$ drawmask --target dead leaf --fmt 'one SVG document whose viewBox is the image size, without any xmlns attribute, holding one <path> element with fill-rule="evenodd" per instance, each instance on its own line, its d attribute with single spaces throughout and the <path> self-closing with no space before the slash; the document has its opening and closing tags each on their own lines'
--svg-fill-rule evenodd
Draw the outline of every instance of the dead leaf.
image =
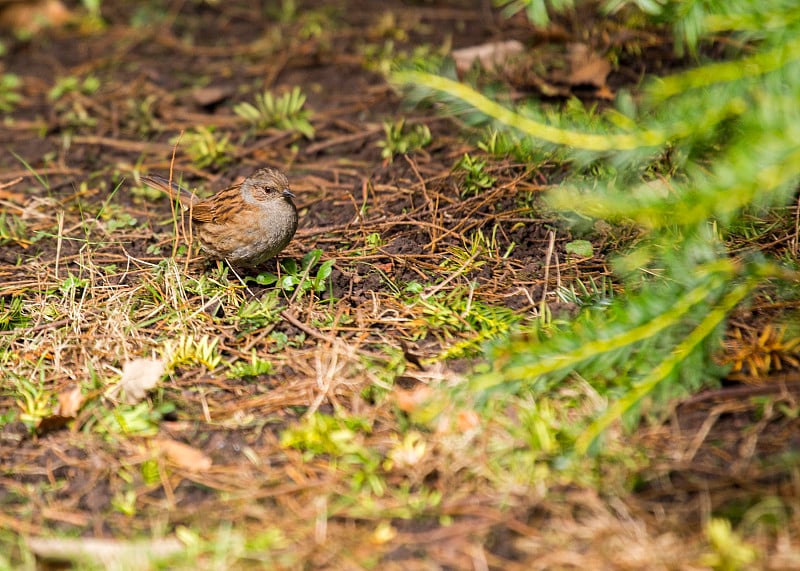
<svg viewBox="0 0 800 571">
<path fill-rule="evenodd" d="M 483 68 L 489 70 L 501 67 L 511 56 L 519 54 L 524 51 L 524 45 L 520 42 L 516 40 L 509 40 L 500 42 L 491 42 L 452 51 L 451 55 L 455 62 L 457 71 L 462 74 L 469 70 L 475 60 L 478 60 Z"/>
<path fill-rule="evenodd" d="M 605 87 L 607 77 L 611 70 L 611 64 L 607 59 L 600 56 L 591 50 L 589 46 L 581 43 L 573 43 L 568 46 L 567 51 L 567 60 L 571 70 L 564 80 L 571 86 L 582 85 L 591 85 L 600 88 Z"/>
<path fill-rule="evenodd" d="M 421 385 L 409 391 L 400 390 L 396 390 L 395 397 L 398 408 L 404 412 L 411 413 L 424 406 L 429 400 L 433 393 L 431 388 L 425 385 Z"/>
<path fill-rule="evenodd" d="M 232 88 L 208 86 L 199 88 L 192 90 L 192 99 L 199 107 L 209 107 L 218 104 L 229 97 L 234 93 Z"/>
<path fill-rule="evenodd" d="M 60 0 L 23 1 L 3 3 L 0 7 L 0 26 L 19 32 L 34 34 L 44 28 L 49 27 L 58 27 L 69 21 L 73 16 Z"/>
<path fill-rule="evenodd" d="M 170 538 L 131 542 L 92 538 L 54 538 L 30 537 L 27 541 L 28 548 L 40 559 L 55 562 L 93 562 L 107 569 L 118 569 L 143 570 L 152 568 L 153 561 L 172 556 L 184 550 L 184 545 L 175 538 Z"/>
<path fill-rule="evenodd" d="M 123 391 L 125 402 L 129 404 L 135 404 L 143 400 L 147 392 L 156 386 L 164 373 L 165 367 L 163 360 L 159 359 L 138 358 L 132 361 L 126 362 L 123 366 L 122 376 L 118 384 L 109 392 L 109 396 L 115 395 L 120 391 Z"/>
<path fill-rule="evenodd" d="M 83 404 L 85 399 L 80 387 L 76 385 L 72 390 L 60 393 L 58 396 L 58 405 L 57 414 L 58 414 L 64 417 L 75 417 Z"/>
<path fill-rule="evenodd" d="M 480 425 L 480 418 L 476 411 L 470 410 L 462 410 L 457 413 L 456 420 L 456 426 L 459 432 L 463 433 L 474 429 Z"/>
<path fill-rule="evenodd" d="M 202 471 L 207 470 L 212 466 L 212 462 L 211 458 L 201 451 L 184 443 L 169 439 L 154 439 L 151 445 L 164 454 L 168 460 L 177 466 L 192 471 Z"/>
</svg>

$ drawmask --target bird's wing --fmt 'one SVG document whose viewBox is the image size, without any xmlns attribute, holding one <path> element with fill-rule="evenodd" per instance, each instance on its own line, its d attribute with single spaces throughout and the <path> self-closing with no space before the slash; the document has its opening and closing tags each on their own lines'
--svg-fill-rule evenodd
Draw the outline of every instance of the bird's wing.
<svg viewBox="0 0 800 571">
<path fill-rule="evenodd" d="M 242 207 L 246 210 L 251 207 L 246 204 L 242 204 L 241 193 L 241 184 L 237 184 L 222 190 L 208 198 L 194 202 L 191 207 L 191 218 L 197 221 L 207 223 L 225 224 L 230 223 L 231 219 L 242 213 Z"/>
<path fill-rule="evenodd" d="M 193 220 L 204 223 L 215 222 L 218 217 L 216 204 L 208 200 L 203 201 L 197 201 L 189 207 L 190 215 Z"/>
</svg>

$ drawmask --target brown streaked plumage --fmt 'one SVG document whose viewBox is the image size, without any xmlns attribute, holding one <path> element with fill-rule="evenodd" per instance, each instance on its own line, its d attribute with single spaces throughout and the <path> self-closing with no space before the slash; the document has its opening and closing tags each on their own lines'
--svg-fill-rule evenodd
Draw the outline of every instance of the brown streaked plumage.
<svg viewBox="0 0 800 571">
<path fill-rule="evenodd" d="M 157 175 L 141 177 L 145 183 L 168 194 L 173 200 L 177 199 L 190 214 L 203 249 L 212 257 L 225 260 L 238 267 L 252 268 L 275 256 L 286 247 L 294 235 L 299 220 L 287 178 L 281 171 L 265 168 L 257 171 L 241 183 L 222 190 L 208 198 L 202 199 L 185 189 Z"/>
</svg>

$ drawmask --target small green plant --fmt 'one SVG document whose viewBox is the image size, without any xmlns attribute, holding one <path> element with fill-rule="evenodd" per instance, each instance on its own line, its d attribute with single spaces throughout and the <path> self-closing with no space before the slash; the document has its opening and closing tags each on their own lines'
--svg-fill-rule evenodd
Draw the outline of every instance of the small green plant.
<svg viewBox="0 0 800 571">
<path fill-rule="evenodd" d="M 278 353 L 289 347 L 302 347 L 306 338 L 306 334 L 302 332 L 294 337 L 290 338 L 283 331 L 272 331 L 269 336 L 269 339 L 272 345 L 269 349 L 270 353 Z"/>
<path fill-rule="evenodd" d="M 279 304 L 279 297 L 274 289 L 266 292 L 261 299 L 254 299 L 241 304 L 236 314 L 231 316 L 229 322 L 237 327 L 239 331 L 245 332 L 264 328 L 279 320 L 281 308 Z"/>
<path fill-rule="evenodd" d="M 121 204 L 111 203 L 107 203 L 100 213 L 99 218 L 105 221 L 107 230 L 111 232 L 124 228 L 134 227 L 138 224 L 138 220 L 132 216 L 128 208 L 123 207 Z"/>
<path fill-rule="evenodd" d="M 166 365 L 166 369 L 170 371 L 182 366 L 203 365 L 210 371 L 215 369 L 221 362 L 222 357 L 218 347 L 218 339 L 211 340 L 207 335 L 197 339 L 187 335 L 183 335 L 176 340 L 166 340 L 161 352 Z"/>
<path fill-rule="evenodd" d="M 405 290 L 412 295 L 406 302 L 409 308 L 414 310 L 415 316 L 408 325 L 413 338 L 420 339 L 432 333 L 449 338 L 456 336 L 461 337 L 461 341 L 450 346 L 439 358 L 455 358 L 476 354 L 481 345 L 487 341 L 500 338 L 523 319 L 511 309 L 501 306 L 486 303 L 472 297 L 471 288 L 461 286 L 448 290 L 417 293 L 418 288 L 409 284 Z"/>
<path fill-rule="evenodd" d="M 395 12 L 387 9 L 381 16 L 370 31 L 374 37 L 389 38 L 399 41 L 408 41 L 408 33 L 399 22 Z"/>
<path fill-rule="evenodd" d="M 82 0 L 82 4 L 86 11 L 86 13 L 82 19 L 82 28 L 87 30 L 98 31 L 105 29 L 106 24 L 101 11 L 102 0 Z"/>
<path fill-rule="evenodd" d="M 255 96 L 255 105 L 245 102 L 234 106 L 234 112 L 241 117 L 249 122 L 254 129 L 263 131 L 272 128 L 297 132 L 309 139 L 313 138 L 315 134 L 315 128 L 310 124 L 311 112 L 304 108 L 306 101 L 306 97 L 301 91 L 299 87 L 295 87 L 291 92 L 275 97 L 269 90 Z"/>
<path fill-rule="evenodd" d="M 84 128 L 94 128 L 97 124 L 97 119 L 91 116 L 82 102 L 76 100 L 67 105 L 69 107 L 62 107 L 59 103 L 56 107 L 60 120 L 64 126 L 66 131 L 65 136 L 69 136 L 73 130 Z"/>
<path fill-rule="evenodd" d="M 330 37 L 332 33 L 338 25 L 340 6 L 331 5 L 323 8 L 315 9 L 304 8 L 300 21 L 301 25 L 297 36 L 305 40 L 310 39 L 315 39 L 323 47 L 330 49 L 331 43 Z"/>
<path fill-rule="evenodd" d="M 85 288 L 89 285 L 89 281 L 87 279 L 74 275 L 70 272 L 68 276 L 63 280 L 59 286 L 59 291 L 66 297 L 74 297 Z"/>
<path fill-rule="evenodd" d="M 230 378 L 258 377 L 256 376 L 271 374 L 275 369 L 270 361 L 259 359 L 254 348 L 251 354 L 251 360 L 247 362 L 238 361 L 231 365 L 226 374 Z"/>
<path fill-rule="evenodd" d="M 565 250 L 567 254 L 571 254 L 577 257 L 591 258 L 594 254 L 594 248 L 590 241 L 584 240 L 574 240 L 565 244 Z"/>
<path fill-rule="evenodd" d="M 53 414 L 55 400 L 53 394 L 46 390 L 40 385 L 36 385 L 24 379 L 20 379 L 17 383 L 16 392 L 21 397 L 16 400 L 17 405 L 21 410 L 19 418 L 31 430 L 38 426 L 42 419 Z"/>
<path fill-rule="evenodd" d="M 392 70 L 403 65 L 426 67 L 433 62 L 439 62 L 450 53 L 449 43 L 445 42 L 441 47 L 435 48 L 428 44 L 415 45 L 411 51 L 397 47 L 395 37 L 386 37 L 382 43 L 367 43 L 360 49 L 363 59 L 363 65 L 367 70 L 387 76 Z"/>
<path fill-rule="evenodd" d="M 347 469 L 353 491 L 360 491 L 366 488 L 376 495 L 382 495 L 385 489 L 385 484 L 379 473 L 381 467 L 382 459 L 375 449 L 366 446 L 363 441 L 363 434 L 371 432 L 371 427 L 366 420 L 355 417 L 341 417 L 314 413 L 303 418 L 299 424 L 285 430 L 281 435 L 281 446 L 288 448 L 293 448 L 304 451 L 304 456 L 309 460 L 321 454 L 329 455 L 333 466 Z"/>
<path fill-rule="evenodd" d="M 389 162 L 397 155 L 406 154 L 425 147 L 432 141 L 431 133 L 427 125 L 420 123 L 415 124 L 407 130 L 405 118 L 395 121 L 385 121 L 383 124 L 385 138 L 376 144 L 382 148 L 381 157 Z"/>
<path fill-rule="evenodd" d="M 503 430 L 493 430 L 489 446 L 492 451 L 487 460 L 488 477 L 501 487 L 529 485 L 533 482 L 543 486 L 552 481 L 552 467 L 559 464 L 558 475 L 564 483 L 576 478 L 588 480 L 580 463 L 572 464 L 564 459 L 564 452 L 571 448 L 576 433 L 580 430 L 579 417 L 575 412 L 576 405 L 567 399 L 554 399 L 542 398 L 537 400 L 527 399 L 509 399 L 503 409 L 490 408 L 482 417 Z"/>
<path fill-rule="evenodd" d="M 159 132 L 163 129 L 163 125 L 156 115 L 156 106 L 159 100 L 158 96 L 151 94 L 143 98 L 130 98 L 125 101 L 125 105 L 124 120 L 129 130 L 143 137 Z"/>
<path fill-rule="evenodd" d="M 0 74 L 0 112 L 11 112 L 22 99 L 21 95 L 18 91 L 22 84 L 21 80 L 17 75 L 9 73 Z"/>
<path fill-rule="evenodd" d="M 73 131 L 83 128 L 94 128 L 97 124 L 97 119 L 92 116 L 85 103 L 85 97 L 93 94 L 100 88 L 101 82 L 97 77 L 90 75 L 82 80 L 75 76 L 69 76 L 58 79 L 48 93 L 48 99 L 54 103 L 53 107 L 64 130 L 64 138 L 69 139 Z M 81 95 L 70 97 L 71 93 Z"/>
<path fill-rule="evenodd" d="M 498 130 L 492 126 L 483 130 L 481 138 L 477 143 L 478 148 L 482 150 L 491 156 L 500 158 L 509 156 L 521 162 L 527 163 L 531 166 L 548 158 L 548 154 L 536 148 L 528 138 L 522 137 L 515 132 Z"/>
<path fill-rule="evenodd" d="M 496 225 L 489 236 L 479 229 L 467 236 L 462 236 L 462 246 L 453 245 L 446 249 L 450 255 L 441 264 L 441 268 L 455 270 L 462 275 L 478 269 L 485 264 L 487 259 L 502 257 L 507 259 L 517 244 L 512 243 L 503 249 L 497 238 L 498 229 Z"/>
<path fill-rule="evenodd" d="M 247 539 L 246 549 L 253 553 L 254 560 L 263 560 L 265 554 L 277 550 L 287 548 L 290 544 L 283 530 L 275 526 L 270 526 L 260 530 L 256 533 Z"/>
<path fill-rule="evenodd" d="M 149 485 L 150 485 L 160 482 L 159 465 L 157 458 L 151 458 L 141 463 L 139 471 L 144 482 Z"/>
<path fill-rule="evenodd" d="M 380 233 L 375 232 L 369 234 L 365 237 L 364 244 L 365 242 L 364 254 L 367 254 L 373 252 L 385 244 L 380 234 Z"/>
<path fill-rule="evenodd" d="M 31 243 L 26 237 L 27 226 L 21 218 L 3 209 L 0 213 L 0 245 L 11 243 L 15 243 L 23 245 Z"/>
<path fill-rule="evenodd" d="M 73 93 L 79 93 L 83 95 L 91 95 L 97 91 L 101 84 L 100 80 L 95 76 L 89 75 L 81 81 L 78 77 L 70 76 L 58 79 L 55 84 L 48 93 L 48 98 L 51 101 L 58 101 L 68 94 Z"/>
<path fill-rule="evenodd" d="M 119 491 L 115 493 L 111 500 L 112 507 L 117 511 L 128 516 L 136 516 L 136 502 L 137 496 L 135 490 L 131 489 L 123 491 Z"/>
<path fill-rule="evenodd" d="M 298 6 L 296 0 L 280 0 L 277 6 L 270 4 L 267 10 L 269 16 L 276 19 L 283 24 L 289 24 L 295 22 L 298 17 Z"/>
<path fill-rule="evenodd" d="M 701 564 L 717 571 L 737 571 L 750 568 L 749 564 L 755 560 L 756 556 L 755 550 L 745 542 L 732 530 L 730 520 L 715 518 L 709 521 L 706 526 L 706 533 L 713 552 L 704 555 L 701 560 Z"/>
<path fill-rule="evenodd" d="M 449 256 L 441 263 L 441 267 L 446 270 L 454 270 L 459 272 L 465 274 L 478 269 L 486 263 L 486 259 L 494 250 L 492 242 L 495 238 L 488 238 L 483 234 L 482 230 L 478 230 L 469 236 L 462 237 L 462 246 L 454 245 L 447 248 Z"/>
<path fill-rule="evenodd" d="M 328 287 L 328 280 L 332 272 L 335 260 L 327 260 L 320 265 L 315 274 L 311 275 L 311 271 L 320 259 L 322 255 L 322 250 L 315 249 L 305 255 L 299 266 L 295 260 L 289 259 L 282 262 L 281 267 L 284 273 L 280 277 L 271 273 L 261 273 L 254 279 L 258 284 L 265 285 L 277 284 L 284 291 L 290 292 L 298 288 L 301 294 L 309 291 L 322 292 Z"/>
<path fill-rule="evenodd" d="M 0 428 L 1 428 L 12 422 L 16 421 L 16 420 L 19 415 L 18 411 L 12 408 L 11 408 L 0 414 Z"/>
<path fill-rule="evenodd" d="M 395 48 L 395 42 L 391 39 L 387 39 L 381 44 L 370 43 L 365 45 L 362 49 L 363 60 L 365 68 L 373 72 L 385 75 L 390 72 L 398 57 Z"/>
<path fill-rule="evenodd" d="M 492 187 L 495 183 L 497 179 L 486 172 L 487 161 L 475 158 L 465 153 L 456 165 L 454 170 L 466 173 L 462 186 L 461 196 L 476 195 Z"/>
<path fill-rule="evenodd" d="M 610 278 L 604 276 L 597 280 L 594 277 L 588 276 L 588 285 L 584 280 L 576 279 L 568 286 L 563 285 L 558 287 L 556 291 L 557 296 L 561 302 L 566 303 L 573 304 L 579 307 L 594 305 L 600 306 L 609 304 L 614 299 L 614 291 Z"/>
<path fill-rule="evenodd" d="M 144 401 L 134 405 L 121 404 L 97 419 L 97 424 L 94 429 L 97 432 L 109 436 L 115 435 L 138 436 L 152 436 L 158 433 L 159 425 L 165 410 L 153 409 L 150 403 Z M 168 408 L 173 408 L 170 404 Z"/>
<path fill-rule="evenodd" d="M 12 330 L 18 327 L 23 327 L 29 322 L 29 318 L 23 314 L 23 297 L 14 297 L 8 299 L 4 297 L 0 297 L 0 331 L 7 331 Z"/>
<path fill-rule="evenodd" d="M 421 433 L 412 430 L 404 435 L 402 441 L 396 440 L 393 447 L 389 450 L 383 463 L 384 469 L 388 471 L 413 467 L 419 463 L 425 456 L 428 451 L 429 446 L 424 437 Z"/>
<path fill-rule="evenodd" d="M 186 144 L 186 152 L 196 167 L 201 168 L 213 167 L 218 169 L 231 162 L 234 146 L 230 141 L 230 134 L 217 134 L 214 126 L 199 126 L 192 132 L 184 134 L 180 141 Z M 169 141 L 173 144 L 178 143 L 178 136 Z"/>
<path fill-rule="evenodd" d="M 574 7 L 575 0 L 494 0 L 495 5 L 502 7 L 502 11 L 505 16 L 509 17 L 520 11 L 524 10 L 529 20 L 535 24 L 544 27 L 549 23 L 550 19 L 548 8 L 556 12 L 564 12 Z M 607 4 L 613 4 L 613 1 Z"/>
</svg>

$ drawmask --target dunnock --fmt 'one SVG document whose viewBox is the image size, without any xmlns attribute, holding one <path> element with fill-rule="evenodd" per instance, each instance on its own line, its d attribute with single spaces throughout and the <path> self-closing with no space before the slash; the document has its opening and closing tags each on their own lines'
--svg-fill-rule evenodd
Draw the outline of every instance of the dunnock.
<svg viewBox="0 0 800 571">
<path fill-rule="evenodd" d="M 173 199 L 177 199 L 190 215 L 203 249 L 212 257 L 226 260 L 233 265 L 247 268 L 254 267 L 275 256 L 286 247 L 297 230 L 298 216 L 286 176 L 278 170 L 266 168 L 257 171 L 241 183 L 222 190 L 207 199 L 201 199 L 185 189 L 157 175 L 141 177 L 143 181 L 151 187 L 164 191 Z"/>
</svg>

